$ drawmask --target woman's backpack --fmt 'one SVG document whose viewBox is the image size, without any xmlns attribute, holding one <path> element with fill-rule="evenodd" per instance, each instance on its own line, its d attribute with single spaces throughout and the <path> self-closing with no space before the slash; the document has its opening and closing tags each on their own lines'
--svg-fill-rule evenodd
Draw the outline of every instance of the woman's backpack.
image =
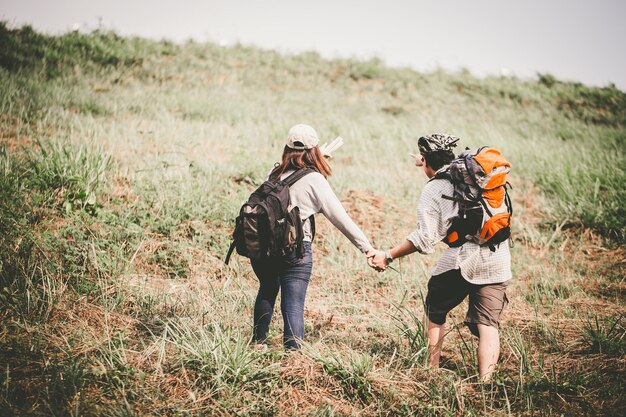
<svg viewBox="0 0 626 417">
<path fill-rule="evenodd" d="M 510 238 L 511 231 L 510 227 L 513 210 L 507 187 L 508 183 L 507 176 L 510 171 L 511 165 L 498 150 L 486 146 L 472 150 L 466 150 L 453 160 L 447 170 L 437 173 L 432 179 L 445 179 L 451 181 L 454 187 L 453 196 L 441 196 L 458 204 L 458 216 L 454 218 L 444 241 L 451 247 L 458 247 L 469 241 L 474 242 L 482 246 L 487 246 L 494 252 L 497 245 Z"/>
<path fill-rule="evenodd" d="M 233 240 L 225 260 L 227 265 L 235 248 L 239 255 L 254 259 L 273 257 L 281 257 L 294 252 L 300 258 L 304 255 L 302 222 L 300 215 L 299 208 L 296 206 L 289 209 L 290 203 L 289 187 L 306 175 L 316 171 L 311 168 L 303 168 L 296 171 L 283 180 L 269 178 L 257 189 L 250 196 L 240 209 L 239 215 L 236 219 Z M 314 231 L 314 219 L 312 215 L 310 219 L 312 228 Z"/>
</svg>

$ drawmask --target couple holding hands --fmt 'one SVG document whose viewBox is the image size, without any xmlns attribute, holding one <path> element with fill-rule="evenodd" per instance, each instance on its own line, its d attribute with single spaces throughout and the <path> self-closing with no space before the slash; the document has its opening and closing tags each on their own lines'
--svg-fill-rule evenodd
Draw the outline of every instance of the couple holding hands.
<svg viewBox="0 0 626 417">
<path fill-rule="evenodd" d="M 281 161 L 270 173 L 269 180 L 287 182 L 291 207 L 298 207 L 302 233 L 300 249 L 279 257 L 264 257 L 250 261 L 260 284 L 254 307 L 254 326 L 252 343 L 265 344 L 278 292 L 281 291 L 281 309 L 284 322 L 284 343 L 286 350 L 299 349 L 304 336 L 304 303 L 312 269 L 312 242 L 314 235 L 314 214 L 321 213 L 365 255 L 369 266 L 383 272 L 395 259 L 417 252 L 424 254 L 433 253 L 436 244 L 447 239 L 451 225 L 460 216 L 457 202 L 448 196 L 454 195 L 453 183 L 440 175 L 456 157 L 452 150 L 460 139 L 446 134 L 432 134 L 418 138 L 419 155 L 415 157 L 416 163 L 430 180 L 423 188 L 418 204 L 416 228 L 397 246 L 384 251 L 374 249 L 365 235 L 349 216 L 327 181 L 331 171 L 315 130 L 308 125 L 298 124 L 289 130 Z M 460 245 L 453 245 L 445 251 L 432 271 L 425 303 L 429 350 L 429 363 L 432 368 L 439 367 L 442 344 L 446 331 L 445 325 L 447 313 L 469 296 L 469 306 L 465 321 L 471 332 L 479 338 L 477 357 L 480 377 L 484 381 L 488 381 L 497 364 L 500 351 L 499 322 L 507 302 L 506 290 L 507 281 L 512 277 L 508 242 L 491 247 L 468 241 Z M 291 183 L 287 178 L 297 171 L 309 171 Z"/>
</svg>

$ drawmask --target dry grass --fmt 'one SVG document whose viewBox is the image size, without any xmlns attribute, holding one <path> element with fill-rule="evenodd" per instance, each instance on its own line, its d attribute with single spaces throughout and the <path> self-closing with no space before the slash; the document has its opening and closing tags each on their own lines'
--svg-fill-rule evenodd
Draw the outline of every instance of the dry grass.
<svg viewBox="0 0 626 417">
<path fill-rule="evenodd" d="M 32 186 L 32 170 L 6 165 L 5 179 L 14 173 L 22 179 L 15 195 L 24 199 L 2 212 L 23 234 L 6 229 L 2 267 L 17 265 L 13 279 L 2 271 L 0 322 L 0 414 L 7 415 L 437 415 L 623 415 L 625 362 L 623 318 L 625 249 L 601 234 L 564 217 L 536 178 L 547 160 L 564 173 L 581 161 L 577 145 L 624 133 L 623 126 L 586 123 L 553 107 L 551 91 L 542 85 L 506 79 L 475 80 L 466 74 L 424 74 L 384 68 L 377 62 L 324 61 L 312 55 L 290 57 L 239 47 L 230 49 L 191 44 L 183 47 L 133 40 L 134 53 L 142 58 L 129 64 L 64 72 L 66 78 L 37 79 L 33 74 L 0 73 L 7 91 L 19 98 L 16 79 L 29 81 L 37 113 L 4 98 L 6 114 L 0 117 L 0 143 L 17 162 L 25 149 L 37 156 L 39 140 L 96 150 L 116 161 L 99 188 L 95 213 L 64 208 L 69 188 L 42 189 Z M 236 210 L 279 155 L 285 130 L 300 120 L 314 124 L 324 138 L 341 134 L 347 141 L 334 160 L 331 183 L 351 216 L 377 246 L 388 247 L 404 239 L 414 226 L 415 205 L 425 178 L 407 157 L 419 133 L 443 130 L 459 134 L 469 147 L 487 142 L 502 149 L 514 163 L 514 278 L 509 287 L 510 304 L 503 323 L 501 367 L 493 385 L 478 383 L 473 355 L 477 342 L 462 325 L 465 304 L 451 312 L 441 371 L 426 370 L 419 342 L 422 302 L 430 272 L 444 247 L 427 257 L 415 254 L 394 264 L 400 272 L 376 273 L 368 269 L 362 255 L 328 222 L 318 215 L 313 274 L 306 302 L 306 349 L 290 355 L 282 351 L 282 319 L 277 311 L 271 327 L 270 348 L 261 352 L 247 346 L 257 281 L 246 259 L 235 257 L 230 267 L 222 264 Z M 615 154 L 595 143 L 586 143 L 602 157 Z"/>
</svg>

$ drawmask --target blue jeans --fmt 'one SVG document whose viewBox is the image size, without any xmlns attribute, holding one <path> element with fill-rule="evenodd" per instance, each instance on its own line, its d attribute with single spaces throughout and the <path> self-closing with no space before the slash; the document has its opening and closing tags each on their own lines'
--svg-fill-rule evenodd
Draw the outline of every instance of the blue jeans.
<svg viewBox="0 0 626 417">
<path fill-rule="evenodd" d="M 284 330 L 283 341 L 286 349 L 293 350 L 300 348 L 299 340 L 304 339 L 304 306 L 306 294 L 312 270 L 312 255 L 310 242 L 303 242 L 305 253 L 303 258 L 298 258 L 294 255 L 283 258 L 276 258 L 257 260 L 253 260 L 251 264 L 260 284 L 254 308 L 254 328 L 252 340 L 259 343 L 265 343 L 279 289 L 281 293 L 281 307 L 284 323 Z"/>
</svg>

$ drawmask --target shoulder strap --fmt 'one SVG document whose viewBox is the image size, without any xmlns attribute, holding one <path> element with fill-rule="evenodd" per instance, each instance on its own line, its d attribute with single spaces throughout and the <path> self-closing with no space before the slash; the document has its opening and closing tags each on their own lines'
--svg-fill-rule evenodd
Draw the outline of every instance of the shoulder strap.
<svg viewBox="0 0 626 417">
<path fill-rule="evenodd" d="M 313 214 L 308 218 L 310 222 L 311 228 L 312 236 L 311 240 L 313 241 L 315 237 L 316 232 L 315 215 Z"/>
<path fill-rule="evenodd" d="M 437 173 L 428 181 L 430 182 L 434 180 L 446 180 L 452 183 L 455 189 L 453 196 L 441 195 L 442 198 L 448 200 L 452 201 L 456 203 L 462 203 L 466 200 L 457 195 L 456 185 L 452 178 L 451 172 L 449 167 L 443 171 Z"/>
<path fill-rule="evenodd" d="M 291 187 L 294 184 L 299 180 L 305 176 L 309 174 L 317 171 L 312 168 L 301 168 L 293 173 L 283 180 L 284 183 Z"/>
<path fill-rule="evenodd" d="M 445 170 L 440 172 L 437 172 L 433 177 L 429 179 L 429 182 L 435 180 L 439 179 L 443 179 L 451 181 L 452 179 L 449 168 Z"/>
</svg>

